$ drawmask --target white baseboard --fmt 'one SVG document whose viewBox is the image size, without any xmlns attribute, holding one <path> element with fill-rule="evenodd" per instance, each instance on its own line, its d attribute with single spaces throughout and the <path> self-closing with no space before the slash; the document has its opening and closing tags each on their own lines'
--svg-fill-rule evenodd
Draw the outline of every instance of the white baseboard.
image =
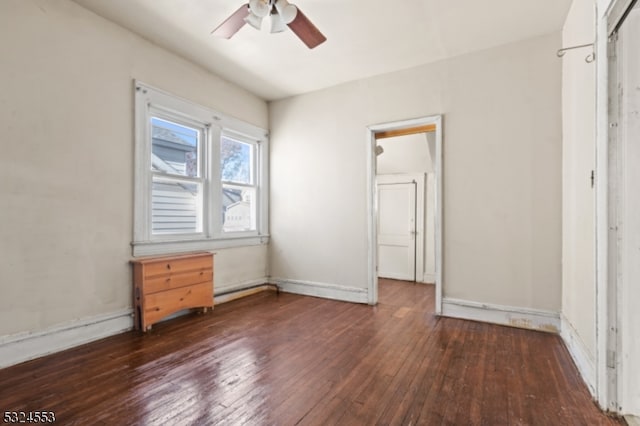
<svg viewBox="0 0 640 426">
<path fill-rule="evenodd" d="M 362 288 L 350 287 L 333 284 L 293 280 L 278 278 L 272 278 L 270 281 L 278 286 L 281 291 L 291 293 L 343 301 L 357 303 L 368 303 L 368 294 L 366 288 Z"/>
<path fill-rule="evenodd" d="M 565 316 L 561 314 L 561 325 L 560 334 L 580 373 L 592 396 L 596 399 L 596 371 L 595 360 L 586 347 L 583 341 L 576 330 Z"/>
<path fill-rule="evenodd" d="M 640 418 L 635 416 L 627 415 L 628 416 L 624 416 L 624 418 L 628 426 L 640 426 Z"/>
<path fill-rule="evenodd" d="M 431 274 L 425 273 L 423 276 L 422 282 L 425 283 L 435 284 L 435 274 Z"/>
<path fill-rule="evenodd" d="M 450 298 L 444 298 L 442 304 L 442 316 L 451 317 L 492 323 L 520 328 L 556 333 L 560 331 L 560 318 L 559 313 L 549 311 L 482 303 Z"/>
<path fill-rule="evenodd" d="M 133 329 L 132 309 L 127 309 L 121 311 L 72 321 L 41 331 L 33 333 L 23 333 L 0 337 L 0 368 L 3 368 L 93 341 Z"/>
</svg>

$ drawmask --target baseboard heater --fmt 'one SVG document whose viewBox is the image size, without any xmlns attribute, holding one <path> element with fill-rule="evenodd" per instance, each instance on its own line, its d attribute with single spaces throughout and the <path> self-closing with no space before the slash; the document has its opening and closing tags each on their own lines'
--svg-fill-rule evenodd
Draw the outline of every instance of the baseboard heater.
<svg viewBox="0 0 640 426">
<path fill-rule="evenodd" d="M 260 292 L 269 290 L 276 291 L 279 295 L 280 291 L 280 287 L 274 284 L 265 283 L 263 284 L 258 284 L 242 288 L 229 290 L 214 294 L 214 299 L 216 304 L 224 303 L 251 295 Z"/>
</svg>

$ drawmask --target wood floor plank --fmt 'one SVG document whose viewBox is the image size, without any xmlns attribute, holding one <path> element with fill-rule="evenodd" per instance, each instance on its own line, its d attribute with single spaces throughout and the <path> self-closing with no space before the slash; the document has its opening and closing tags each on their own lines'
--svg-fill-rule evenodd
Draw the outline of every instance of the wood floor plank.
<svg viewBox="0 0 640 426">
<path fill-rule="evenodd" d="M 189 424 L 215 425 L 417 425 L 421 424 L 520 425 L 622 424 L 619 419 L 607 417 L 594 404 L 560 338 L 556 335 L 434 316 L 434 286 L 399 281 L 379 279 L 379 303 L 376 307 L 267 291 L 217 306 L 213 312 L 190 315 L 155 324 L 150 333 L 128 332 L 5 369 L 0 370 L 0 411 L 55 411 L 59 424 L 82 425 L 138 424 L 143 425 Z"/>
<path fill-rule="evenodd" d="M 510 373 L 506 367 L 509 359 L 509 351 L 507 343 L 507 337 L 484 327 L 485 351 L 487 352 L 485 360 L 486 364 L 482 400 L 480 401 L 481 409 L 481 419 L 493 419 L 496 424 L 510 424 L 508 406 L 508 390 L 507 381 Z"/>
</svg>

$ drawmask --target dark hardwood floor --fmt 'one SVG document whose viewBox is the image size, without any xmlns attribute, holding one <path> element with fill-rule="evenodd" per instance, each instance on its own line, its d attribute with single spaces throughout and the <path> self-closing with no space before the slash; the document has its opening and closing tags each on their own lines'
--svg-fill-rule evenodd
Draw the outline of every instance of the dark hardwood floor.
<svg viewBox="0 0 640 426">
<path fill-rule="evenodd" d="M 623 424 L 602 414 L 592 401 L 558 335 L 433 316 L 434 286 L 387 280 L 380 280 L 380 303 L 374 307 L 273 292 L 264 292 L 216 307 L 212 313 L 190 315 L 155 325 L 150 333 L 128 332 L 0 371 L 0 415 L 5 411 L 53 410 L 59 424 L 96 425 L 164 425 L 183 424 L 206 425 L 441 425 L 581 425 Z"/>
</svg>

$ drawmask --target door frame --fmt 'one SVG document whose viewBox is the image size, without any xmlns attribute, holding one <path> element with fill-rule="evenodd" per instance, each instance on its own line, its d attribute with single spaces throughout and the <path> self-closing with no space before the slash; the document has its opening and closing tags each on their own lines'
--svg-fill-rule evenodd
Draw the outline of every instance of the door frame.
<svg viewBox="0 0 640 426">
<path fill-rule="evenodd" d="M 624 215 L 627 203 L 625 187 L 629 184 L 627 176 L 624 150 L 627 136 L 623 131 L 627 119 L 620 114 L 621 92 L 626 89 L 620 86 L 620 48 L 618 32 L 628 13 L 639 3 L 635 0 L 613 0 L 606 12 L 601 27 L 606 29 L 606 34 L 600 32 L 605 61 L 603 68 L 606 73 L 606 85 L 603 98 L 601 121 L 606 117 L 607 121 L 601 123 L 602 132 L 598 140 L 599 148 L 603 153 L 603 166 L 607 167 L 603 175 L 606 179 L 606 185 L 603 189 L 603 196 L 598 204 L 598 209 L 608 209 L 599 224 L 598 233 L 604 237 L 597 242 L 598 263 L 604 269 L 603 274 L 599 275 L 598 290 L 602 296 L 598 299 L 601 303 L 598 307 L 598 356 L 598 399 L 601 407 L 620 413 L 629 408 L 622 404 L 628 398 L 623 387 L 625 371 L 630 360 L 625 356 L 624 346 L 628 340 L 633 338 L 625 327 L 628 313 L 624 309 L 623 297 L 625 286 L 629 285 L 628 269 L 622 263 L 627 256 L 626 236 Z"/>
<path fill-rule="evenodd" d="M 442 123 L 443 119 L 442 115 L 432 115 L 418 118 L 371 125 L 366 127 L 367 189 L 368 252 L 368 273 L 367 278 L 368 304 L 373 305 L 378 303 L 377 250 L 377 226 L 378 204 L 376 185 L 377 166 L 376 143 L 376 134 L 383 132 L 403 131 L 417 133 L 425 133 L 424 126 L 435 125 L 435 129 L 434 180 L 435 198 L 434 213 L 435 235 L 435 313 L 439 316 L 442 312 L 443 264 L 442 235 L 443 231 L 443 190 L 442 167 L 442 140 L 443 132 Z"/>
<path fill-rule="evenodd" d="M 618 88 L 616 40 L 617 29 L 637 0 L 611 0 L 606 9 L 601 12 L 596 6 L 597 98 L 596 174 L 597 178 L 596 195 L 596 344 L 596 398 L 603 409 L 618 413 L 623 409 L 620 404 L 621 342 L 623 331 L 620 321 L 619 300 L 621 293 L 621 286 L 619 266 L 620 254 L 620 235 L 618 211 L 622 202 L 621 185 L 622 173 L 618 163 L 621 140 L 619 133 Z"/>
</svg>

